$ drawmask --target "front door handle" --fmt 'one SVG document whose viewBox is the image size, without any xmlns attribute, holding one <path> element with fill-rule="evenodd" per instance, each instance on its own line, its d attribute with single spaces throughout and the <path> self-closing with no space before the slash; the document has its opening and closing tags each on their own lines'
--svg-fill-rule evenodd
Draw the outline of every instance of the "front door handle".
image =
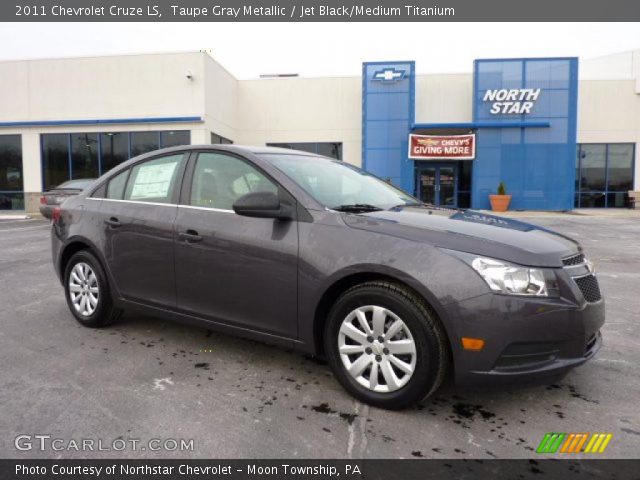
<svg viewBox="0 0 640 480">
<path fill-rule="evenodd" d="M 193 243 L 202 241 L 203 237 L 199 235 L 197 231 L 190 229 L 183 232 L 178 233 L 179 238 L 189 243 Z"/>
<path fill-rule="evenodd" d="M 117 218 L 115 217 L 111 217 L 103 222 L 106 222 L 104 223 L 112 227 L 116 228 L 121 226 L 121 224 Z"/>
</svg>

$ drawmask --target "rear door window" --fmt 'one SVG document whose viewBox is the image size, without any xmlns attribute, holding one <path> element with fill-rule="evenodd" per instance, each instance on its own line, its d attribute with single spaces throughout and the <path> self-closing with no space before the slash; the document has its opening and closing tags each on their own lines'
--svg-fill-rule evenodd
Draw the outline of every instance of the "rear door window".
<svg viewBox="0 0 640 480">
<path fill-rule="evenodd" d="M 180 164 L 183 158 L 183 153 L 157 158 L 138 164 L 131 169 L 131 173 L 125 190 L 124 199 L 133 201 L 159 203 L 172 203 L 174 189 L 177 181 L 178 172 L 180 171 Z"/>
</svg>

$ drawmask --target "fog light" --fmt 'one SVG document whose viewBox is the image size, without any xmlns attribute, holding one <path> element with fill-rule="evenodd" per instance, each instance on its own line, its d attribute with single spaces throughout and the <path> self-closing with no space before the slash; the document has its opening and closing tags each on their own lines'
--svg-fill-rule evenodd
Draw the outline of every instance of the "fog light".
<svg viewBox="0 0 640 480">
<path fill-rule="evenodd" d="M 482 339 L 466 337 L 462 337 L 462 345 L 465 350 L 478 351 L 482 350 L 486 342 Z"/>
</svg>

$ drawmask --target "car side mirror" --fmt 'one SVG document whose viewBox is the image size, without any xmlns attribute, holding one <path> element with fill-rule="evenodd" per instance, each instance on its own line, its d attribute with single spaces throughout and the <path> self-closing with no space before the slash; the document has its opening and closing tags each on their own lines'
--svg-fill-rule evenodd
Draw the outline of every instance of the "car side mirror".
<svg viewBox="0 0 640 480">
<path fill-rule="evenodd" d="M 264 218 L 289 219 L 294 218 L 293 212 L 293 208 L 289 205 L 281 203 L 277 195 L 271 192 L 252 192 L 242 196 L 236 200 L 232 207 L 236 214 L 249 217 Z"/>
</svg>

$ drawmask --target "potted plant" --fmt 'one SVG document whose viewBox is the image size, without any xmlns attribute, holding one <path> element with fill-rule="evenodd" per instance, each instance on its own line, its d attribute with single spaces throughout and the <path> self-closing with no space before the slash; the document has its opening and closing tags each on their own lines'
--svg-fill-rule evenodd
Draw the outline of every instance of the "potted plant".
<svg viewBox="0 0 640 480">
<path fill-rule="evenodd" d="M 500 181 L 497 191 L 497 194 L 491 194 L 489 195 L 492 211 L 499 212 L 503 212 L 507 211 L 511 200 L 511 195 L 506 194 L 506 188 L 504 182 Z"/>
</svg>

